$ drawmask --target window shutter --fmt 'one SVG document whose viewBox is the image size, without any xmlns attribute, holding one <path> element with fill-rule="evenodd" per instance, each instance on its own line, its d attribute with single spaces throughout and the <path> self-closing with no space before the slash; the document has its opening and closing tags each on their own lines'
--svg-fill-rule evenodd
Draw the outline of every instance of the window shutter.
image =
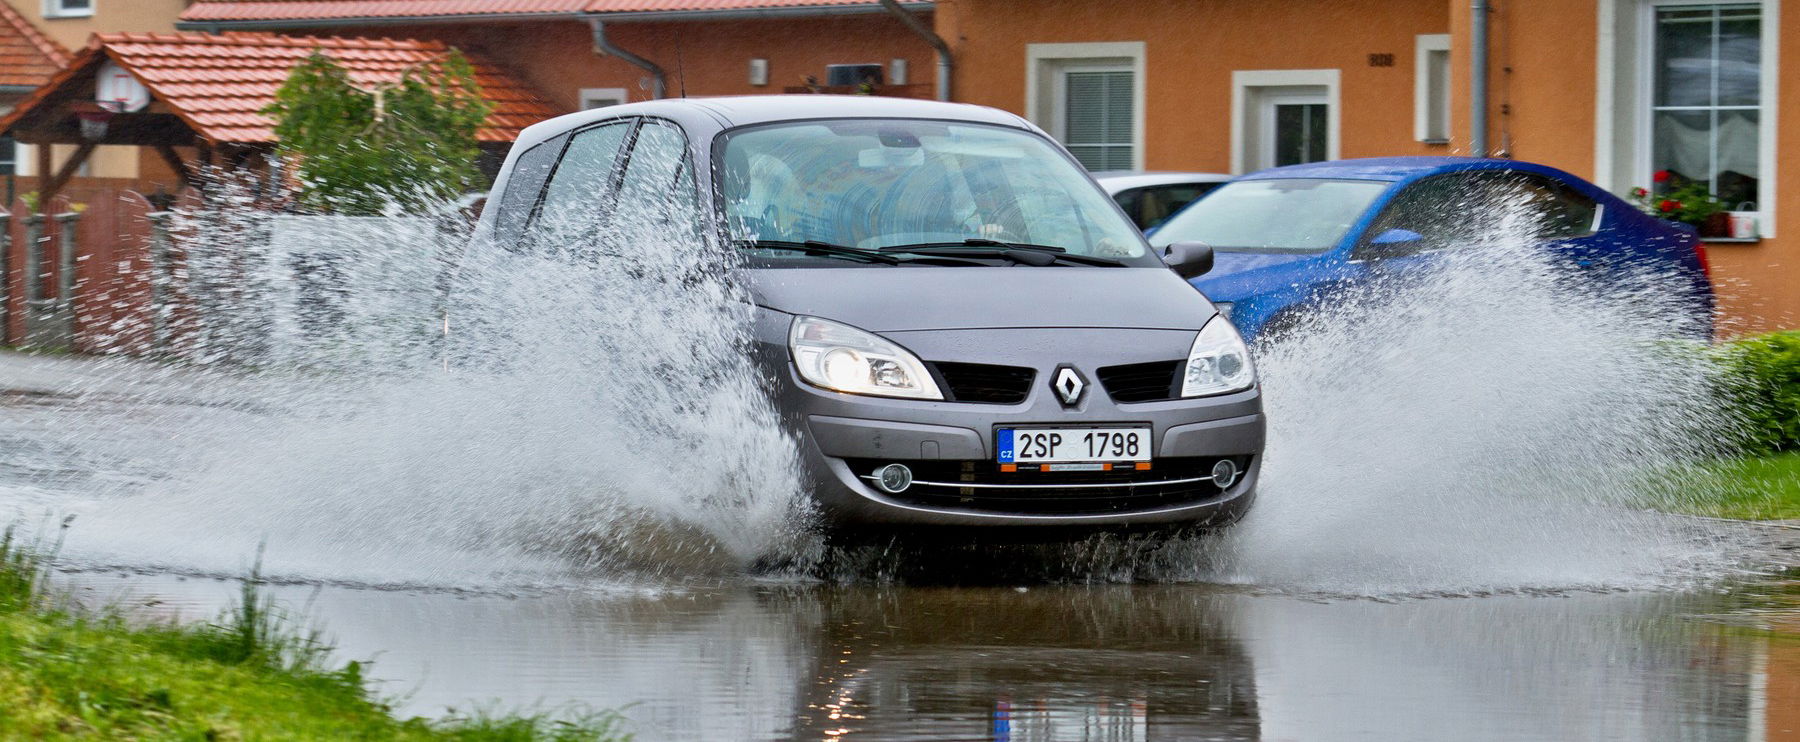
<svg viewBox="0 0 1800 742">
<path fill-rule="evenodd" d="M 1129 169 L 1134 166 L 1134 73 L 1130 71 L 1074 71 L 1066 73 L 1066 89 L 1064 135 L 1065 143 L 1081 164 L 1091 171 Z"/>
</svg>

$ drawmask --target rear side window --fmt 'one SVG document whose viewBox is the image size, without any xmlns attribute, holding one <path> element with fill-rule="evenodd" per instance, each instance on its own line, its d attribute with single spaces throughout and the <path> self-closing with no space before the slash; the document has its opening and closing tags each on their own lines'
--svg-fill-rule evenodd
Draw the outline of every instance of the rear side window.
<svg viewBox="0 0 1800 742">
<path fill-rule="evenodd" d="M 567 134 L 541 142 L 523 153 L 516 159 L 495 217 L 496 238 L 503 244 L 511 244 L 517 241 L 544 186 L 567 139 Z"/>
<path fill-rule="evenodd" d="M 1511 178 L 1500 179 L 1507 187 L 1503 189 L 1503 196 L 1511 202 L 1530 211 L 1540 222 L 1540 239 L 1566 239 L 1586 236 L 1593 233 L 1597 226 L 1600 206 L 1596 202 L 1565 184 L 1544 176 L 1533 174 L 1513 174 Z"/>
<path fill-rule="evenodd" d="M 575 133 L 550 179 L 539 214 L 538 221 L 575 218 L 595 213 L 604 204 L 619 157 L 621 145 L 630 128 L 628 121 L 617 121 Z"/>
<path fill-rule="evenodd" d="M 1158 226 L 1176 212 L 1216 187 L 1217 183 L 1185 183 L 1145 187 L 1128 190 L 1115 195 L 1115 199 L 1139 228 L 1145 231 Z"/>
</svg>

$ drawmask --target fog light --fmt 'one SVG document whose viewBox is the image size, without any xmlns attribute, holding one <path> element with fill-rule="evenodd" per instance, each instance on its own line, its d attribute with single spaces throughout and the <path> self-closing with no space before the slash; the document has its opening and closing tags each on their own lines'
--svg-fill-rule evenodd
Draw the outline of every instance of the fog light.
<svg viewBox="0 0 1800 742">
<path fill-rule="evenodd" d="M 889 464 L 876 471 L 876 482 L 878 487 L 885 492 L 892 494 L 897 494 L 907 489 L 913 483 L 913 474 L 907 466 L 899 464 Z"/>
<path fill-rule="evenodd" d="M 1229 459 L 1221 459 L 1212 467 L 1211 474 L 1213 482 L 1222 489 L 1228 488 L 1234 484 L 1238 477 L 1239 472 L 1234 462 Z"/>
</svg>

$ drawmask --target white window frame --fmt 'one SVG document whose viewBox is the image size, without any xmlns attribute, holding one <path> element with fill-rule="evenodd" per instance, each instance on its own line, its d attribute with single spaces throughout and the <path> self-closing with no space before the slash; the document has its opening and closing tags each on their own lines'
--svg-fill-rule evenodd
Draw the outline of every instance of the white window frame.
<svg viewBox="0 0 1800 742">
<path fill-rule="evenodd" d="M 1341 158 L 1341 72 L 1337 69 L 1310 69 L 1306 70 L 1235 70 L 1232 74 L 1231 165 L 1233 174 L 1242 174 L 1253 169 L 1252 162 L 1256 155 L 1247 146 L 1252 128 L 1261 130 L 1265 97 L 1284 95 L 1279 89 L 1298 87 L 1322 87 L 1325 91 L 1324 101 L 1327 106 L 1327 159 L 1333 160 Z"/>
<path fill-rule="evenodd" d="M 1759 132 L 1758 231 L 1762 238 L 1775 238 L 1779 156 L 1776 146 L 1779 131 L 1780 25 L 1780 0 L 1600 0 L 1598 16 L 1598 43 L 1596 96 L 1595 183 L 1618 194 L 1651 184 L 1650 146 L 1653 121 L 1651 114 L 1654 94 L 1654 14 L 1657 9 L 1675 6 L 1706 6 L 1737 3 L 1761 4 L 1762 44 Z"/>
<path fill-rule="evenodd" d="M 1061 43 L 1032 43 L 1026 47 L 1026 117 L 1061 142 L 1065 140 L 1065 100 L 1066 72 L 1108 70 L 1133 72 L 1133 97 L 1132 170 L 1145 170 L 1145 97 L 1146 84 L 1145 43 L 1141 41 L 1123 42 Z"/>
<path fill-rule="evenodd" d="M 57 18 L 75 18 L 90 17 L 94 15 L 96 6 L 100 0 L 89 0 L 88 8 L 69 8 L 64 5 L 64 0 L 43 0 L 43 17 L 52 19 Z"/>
<path fill-rule="evenodd" d="M 579 110 L 592 110 L 597 107 L 588 106 L 589 100 L 602 99 L 613 99 L 619 101 L 619 105 L 630 102 L 626 88 L 581 88 L 578 92 L 578 100 Z"/>
<path fill-rule="evenodd" d="M 1415 37 L 1415 100 L 1414 137 L 1417 141 L 1435 144 L 1447 143 L 1453 129 L 1451 111 L 1451 97 L 1454 74 L 1448 74 L 1442 95 L 1443 131 L 1435 135 L 1430 130 L 1430 116 L 1432 104 L 1432 83 L 1429 66 L 1432 53 L 1439 52 L 1449 54 L 1451 47 L 1451 34 L 1422 34 Z"/>
</svg>

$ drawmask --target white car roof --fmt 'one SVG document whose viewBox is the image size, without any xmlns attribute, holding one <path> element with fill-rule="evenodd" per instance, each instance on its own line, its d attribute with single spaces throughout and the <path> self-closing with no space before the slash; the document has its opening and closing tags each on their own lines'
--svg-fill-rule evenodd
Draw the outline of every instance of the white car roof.
<svg viewBox="0 0 1800 742">
<path fill-rule="evenodd" d="M 1107 171 L 1092 174 L 1095 179 L 1110 196 L 1131 189 L 1152 186 L 1171 185 L 1187 183 L 1222 183 L 1234 178 L 1229 174 L 1204 172 L 1153 172 Z"/>
</svg>

